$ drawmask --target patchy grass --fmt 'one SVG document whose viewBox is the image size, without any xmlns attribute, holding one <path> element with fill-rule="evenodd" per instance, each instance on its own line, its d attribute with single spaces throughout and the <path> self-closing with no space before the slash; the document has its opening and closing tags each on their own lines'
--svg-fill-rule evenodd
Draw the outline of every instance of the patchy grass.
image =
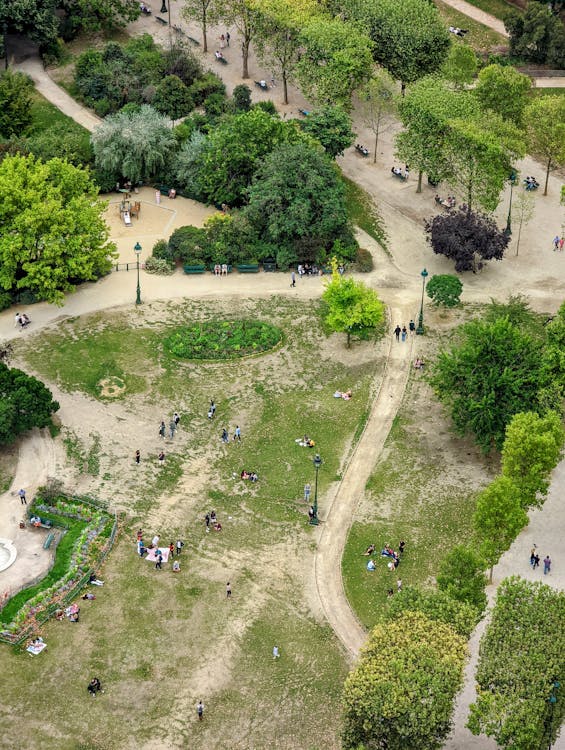
<svg viewBox="0 0 565 750">
<path fill-rule="evenodd" d="M 483 11 L 501 20 L 503 20 L 510 12 L 515 11 L 522 14 L 524 10 L 504 0 L 467 0 L 469 3 Z"/>
<path fill-rule="evenodd" d="M 90 140 L 90 133 L 83 127 L 70 118 L 63 114 L 59 109 L 49 102 L 38 92 L 34 90 L 32 98 L 32 123 L 26 135 L 31 136 L 41 134 L 48 130 L 57 129 L 58 131 L 73 132 L 81 137 L 81 142 L 84 148 L 89 148 Z"/>
<path fill-rule="evenodd" d="M 0 494 L 8 491 L 13 481 L 17 467 L 18 455 L 18 449 L 16 445 L 10 446 L 2 446 L 2 450 L 0 452 Z"/>
<path fill-rule="evenodd" d="M 348 216 L 352 223 L 357 226 L 371 236 L 386 252 L 387 248 L 387 239 L 386 230 L 373 199 L 364 189 L 348 178 L 343 175 L 342 176 L 346 191 L 346 208 Z"/>
<path fill-rule="evenodd" d="M 444 21 L 446 25 L 451 25 L 461 28 L 468 29 L 469 33 L 462 39 L 456 39 L 457 43 L 462 43 L 469 46 L 478 53 L 487 53 L 493 50 L 501 51 L 499 50 L 508 46 L 508 39 L 492 29 L 470 18 L 466 15 L 452 8 L 444 3 L 440 0 L 434 0 L 436 6 L 441 17 Z"/>
</svg>

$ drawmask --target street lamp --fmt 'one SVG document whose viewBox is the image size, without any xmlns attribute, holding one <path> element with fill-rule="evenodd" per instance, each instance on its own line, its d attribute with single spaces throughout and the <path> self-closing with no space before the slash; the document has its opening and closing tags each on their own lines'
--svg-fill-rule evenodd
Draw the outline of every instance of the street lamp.
<svg viewBox="0 0 565 750">
<path fill-rule="evenodd" d="M 162 0 L 162 5 L 160 11 L 161 14 L 167 14 L 168 10 L 167 9 L 166 0 Z"/>
<path fill-rule="evenodd" d="M 319 469 L 322 464 L 322 460 L 319 454 L 316 454 L 313 459 L 314 466 L 316 471 L 315 478 L 315 486 L 314 503 L 312 507 L 312 511 L 310 519 L 310 525 L 319 525 L 318 512 L 318 475 Z"/>
<path fill-rule="evenodd" d="M 141 297 L 140 280 L 140 265 L 139 261 L 140 255 L 142 251 L 142 246 L 137 241 L 134 247 L 134 252 L 136 253 L 137 273 L 137 287 L 136 306 L 142 303 Z"/>
<path fill-rule="evenodd" d="M 555 678 L 554 678 L 551 689 L 551 693 L 548 699 L 549 704 L 550 708 L 549 723 L 548 742 L 548 750 L 551 750 L 552 746 L 553 718 L 554 710 L 557 699 L 556 693 L 560 686 L 560 682 Z"/>
<path fill-rule="evenodd" d="M 517 174 L 513 169 L 509 176 L 510 188 L 510 198 L 509 207 L 505 232 L 507 235 L 511 235 L 511 215 L 512 205 L 513 187 L 515 186 L 517 179 Z"/>
<path fill-rule="evenodd" d="M 424 329 L 423 322 L 424 318 L 423 313 L 423 307 L 424 295 L 426 280 L 428 273 L 426 269 L 424 268 L 421 273 L 422 281 L 422 289 L 421 306 L 420 308 L 418 325 L 416 329 L 416 335 L 424 335 Z"/>
</svg>

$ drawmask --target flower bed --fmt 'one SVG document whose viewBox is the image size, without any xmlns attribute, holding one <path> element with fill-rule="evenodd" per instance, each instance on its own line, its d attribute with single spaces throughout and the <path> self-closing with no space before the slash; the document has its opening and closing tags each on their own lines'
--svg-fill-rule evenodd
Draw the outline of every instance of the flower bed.
<svg viewBox="0 0 565 750">
<path fill-rule="evenodd" d="M 180 358 L 210 360 L 227 360 L 264 352 L 272 349 L 282 342 L 282 331 L 274 326 L 258 320 L 237 320 L 223 321 L 213 320 L 198 323 L 177 329 L 165 339 L 165 347 L 173 355 Z"/>
</svg>

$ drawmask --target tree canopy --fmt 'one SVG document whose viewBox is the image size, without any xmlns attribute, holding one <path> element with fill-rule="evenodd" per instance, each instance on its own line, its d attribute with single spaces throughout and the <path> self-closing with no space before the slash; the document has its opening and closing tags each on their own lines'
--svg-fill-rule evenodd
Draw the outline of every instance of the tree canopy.
<svg viewBox="0 0 565 750">
<path fill-rule="evenodd" d="M 476 74 L 478 67 L 478 61 L 476 53 L 471 47 L 460 44 L 452 44 L 446 59 L 441 70 L 443 77 L 454 84 L 456 88 L 461 89 L 466 85 L 472 82 Z"/>
<path fill-rule="evenodd" d="M 29 77 L 23 73 L 7 70 L 0 74 L 0 138 L 9 138 L 13 136 L 21 136 L 32 121 L 31 111 L 33 84 Z"/>
<path fill-rule="evenodd" d="M 116 246 L 108 241 L 109 232 L 102 215 L 106 205 L 96 199 L 98 191 L 88 172 L 59 159 L 54 159 L 44 163 L 31 156 L 17 155 L 5 158 L 0 164 L 0 287 L 6 291 L 29 290 L 38 298 L 56 304 L 62 304 L 66 292 L 72 291 L 77 283 L 88 280 L 94 280 L 110 270 Z"/>
<path fill-rule="evenodd" d="M 448 274 L 433 275 L 426 285 L 426 290 L 427 296 L 431 298 L 436 305 L 441 305 L 445 307 L 456 307 L 460 302 L 460 297 L 464 286 L 458 277 Z"/>
<path fill-rule="evenodd" d="M 350 347 L 351 335 L 365 336 L 371 333 L 376 333 L 384 321 L 384 305 L 379 299 L 376 293 L 362 282 L 358 282 L 353 279 L 343 277 L 334 269 L 331 280 L 326 285 L 322 298 L 326 305 L 325 323 L 332 331 L 347 333 L 347 346 Z"/>
<path fill-rule="evenodd" d="M 392 119 L 397 110 L 396 95 L 397 87 L 395 81 L 385 69 L 379 68 L 359 91 L 359 99 L 362 119 L 364 123 L 375 135 L 373 163 L 376 163 L 379 137 L 381 131 Z"/>
<path fill-rule="evenodd" d="M 486 582 L 484 571 L 484 559 L 470 547 L 460 545 L 455 547 L 445 556 L 441 562 L 437 580 L 439 589 L 454 600 L 472 606 L 477 613 L 482 613 L 486 606 L 486 595 L 484 590 Z"/>
<path fill-rule="evenodd" d="M 533 153 L 544 159 L 546 170 L 544 189 L 544 195 L 547 195 L 548 182 L 550 170 L 565 164 L 565 103 L 561 96 L 545 96 L 535 97 L 525 110 L 525 119 L 528 137 L 528 144 Z"/>
<path fill-rule="evenodd" d="M 500 450 L 504 442 L 507 425 L 516 413 L 537 409 L 538 393 L 542 379 L 541 359 L 542 345 L 527 332 L 515 326 L 506 318 L 499 318 L 491 322 L 473 321 L 461 326 L 459 341 L 448 350 L 442 351 L 432 369 L 431 383 L 438 397 L 449 410 L 455 429 L 459 435 L 473 434 L 478 445 L 487 453 L 493 446 Z"/>
<path fill-rule="evenodd" d="M 343 154 L 344 150 L 352 144 L 355 136 L 351 129 L 352 125 L 351 118 L 347 112 L 340 107 L 326 105 L 311 113 L 305 120 L 301 121 L 302 130 L 320 142 L 327 154 L 333 158 Z"/>
<path fill-rule="evenodd" d="M 344 687 L 344 717 L 343 746 L 345 750 L 357 750 L 361 747 L 401 750 L 412 747 L 422 750 L 435 750 L 440 747 L 449 731 L 454 697 L 462 682 L 462 674 L 466 650 L 465 639 L 444 623 L 432 620 L 419 612 L 407 611 L 392 624 L 386 623 L 377 625 L 373 630 L 358 662 L 347 678 Z"/>
<path fill-rule="evenodd" d="M 438 621 L 450 626 L 460 635 L 469 638 L 477 623 L 480 618 L 481 610 L 469 603 L 468 598 L 464 601 L 452 597 L 444 590 L 425 590 L 412 586 L 403 586 L 402 590 L 388 600 L 388 616 L 391 621 L 395 622 L 403 617 L 405 612 L 410 611 L 420 612 L 433 621 Z M 481 569 L 482 585 L 484 590 L 485 577 Z M 483 599 L 485 599 L 483 590 Z"/>
<path fill-rule="evenodd" d="M 489 109 L 501 115 L 503 119 L 510 120 L 519 125 L 522 120 L 524 109 L 529 99 L 532 83 L 530 77 L 520 73 L 512 66 L 504 66 L 497 64 L 491 64 L 482 69 L 478 76 L 478 81 L 474 91 L 484 109 Z"/>
<path fill-rule="evenodd" d="M 555 740 L 564 718 L 563 677 L 565 670 L 565 594 L 539 582 L 529 582 L 516 577 L 507 579 L 498 588 L 497 597 L 491 620 L 481 642 L 476 680 L 478 684 L 478 698 L 471 706 L 468 726 L 474 734 L 484 733 L 493 738 L 502 750 L 539 750 L 550 746 Z M 554 686 L 556 681 L 562 682 L 559 687 Z M 551 702 L 552 694 L 556 700 Z"/>
<path fill-rule="evenodd" d="M 51 415 L 59 409 L 59 405 L 53 398 L 51 391 L 39 380 L 15 368 L 9 368 L 4 362 L 0 362 L 0 445 L 7 445 L 13 443 L 19 435 L 35 427 L 43 428 L 51 424 Z"/>
</svg>

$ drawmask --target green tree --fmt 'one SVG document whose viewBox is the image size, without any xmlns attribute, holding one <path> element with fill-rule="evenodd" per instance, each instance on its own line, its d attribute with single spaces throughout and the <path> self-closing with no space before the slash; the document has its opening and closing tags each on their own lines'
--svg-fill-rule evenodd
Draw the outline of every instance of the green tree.
<svg viewBox="0 0 565 750">
<path fill-rule="evenodd" d="M 526 225 L 530 222 L 534 215 L 535 205 L 533 196 L 531 192 L 523 189 L 518 192 L 513 205 L 513 214 L 518 225 L 518 231 L 516 245 L 516 256 L 518 255 L 522 229 Z"/>
<path fill-rule="evenodd" d="M 471 548 L 460 545 L 453 548 L 442 560 L 437 578 L 438 588 L 453 599 L 472 606 L 477 612 L 482 613 L 486 606 L 487 601 L 485 591 L 486 578 L 484 572 L 484 560 Z"/>
<path fill-rule="evenodd" d="M 288 105 L 288 85 L 294 81 L 296 67 L 300 58 L 302 44 L 301 33 L 302 28 L 316 16 L 320 14 L 320 7 L 316 0 L 258 0 L 257 5 L 260 17 L 257 37 L 255 43 L 259 60 L 267 67 L 273 71 L 273 75 L 282 81 L 283 95 L 283 102 Z"/>
<path fill-rule="evenodd" d="M 372 66 L 372 41 L 354 25 L 335 19 L 318 18 L 306 24 L 301 35 L 301 43 L 304 48 L 296 67 L 297 77 L 301 87 L 307 97 L 319 105 L 327 104 L 340 106 L 347 110 L 351 108 L 351 95 L 369 77 Z"/>
<path fill-rule="evenodd" d="M 549 487 L 549 477 L 559 460 L 565 439 L 565 432 L 563 428 L 560 415 L 551 411 L 541 416 L 534 412 L 517 413 L 506 428 L 506 435 L 502 451 L 502 474 L 519 487 L 526 507 L 542 504 L 539 498 L 545 498 Z"/>
<path fill-rule="evenodd" d="M 407 611 L 420 612 L 433 621 L 438 621 L 450 626 L 460 635 L 469 638 L 480 618 L 481 610 L 466 601 L 461 601 L 452 597 L 444 591 L 424 590 L 414 586 L 403 586 L 401 591 L 388 600 L 388 621 L 395 622 L 401 620 Z M 484 594 L 485 576 L 481 569 L 479 573 L 483 580 L 482 586 Z"/>
<path fill-rule="evenodd" d="M 208 26 L 215 23 L 218 19 L 219 10 L 215 0 L 184 0 L 183 6 L 181 13 L 187 22 L 194 21 L 201 27 L 203 43 L 203 51 L 208 53 L 208 43 L 207 36 Z"/>
<path fill-rule="evenodd" d="M 51 0 L 11 0 L 7 2 L 0 2 L 0 29 L 5 30 L 4 34 L 21 34 L 29 37 L 38 44 L 45 45 L 55 42 L 59 28 L 59 22 L 55 14 L 55 3 Z"/>
<path fill-rule="evenodd" d="M 249 52 L 251 42 L 255 40 L 258 33 L 259 25 L 259 14 L 254 0 L 216 0 L 216 4 L 217 14 L 226 24 L 234 26 L 237 30 L 241 41 L 242 59 L 242 78 L 245 79 L 249 78 L 248 66 Z"/>
<path fill-rule="evenodd" d="M 217 204 L 240 205 L 247 197 L 246 192 L 255 173 L 275 146 L 285 142 L 294 143 L 308 140 L 307 136 L 301 133 L 294 123 L 283 121 L 257 108 L 223 120 L 210 134 L 200 170 L 200 180 L 203 192 L 209 201 Z"/>
<path fill-rule="evenodd" d="M 454 698 L 462 682 L 462 674 L 466 651 L 465 639 L 457 634 L 449 625 L 429 619 L 421 613 L 408 611 L 391 626 L 388 622 L 377 625 L 373 630 L 357 664 L 346 679 L 343 696 L 344 710 L 343 749 L 372 748 L 434 750 L 440 747 L 449 731 Z"/>
<path fill-rule="evenodd" d="M 140 8 L 137 0 L 58 0 L 55 4 L 56 9 L 63 9 L 65 13 L 65 24 L 67 29 L 75 34 L 81 31 L 90 33 L 101 32 L 111 32 L 125 27 L 140 16 Z"/>
<path fill-rule="evenodd" d="M 204 154 L 208 140 L 206 136 L 197 129 L 190 136 L 177 153 L 175 160 L 175 177 L 179 186 L 195 199 L 198 200 L 202 197 L 202 192 L 201 171 L 203 166 Z"/>
<path fill-rule="evenodd" d="M 7 445 L 13 443 L 19 435 L 35 427 L 43 428 L 51 424 L 51 415 L 59 409 L 59 404 L 53 398 L 51 391 L 39 380 L 17 369 L 8 367 L 4 362 L 0 362 L 0 445 Z"/>
<path fill-rule="evenodd" d="M 156 88 L 155 95 L 152 101 L 152 107 L 159 112 L 169 117 L 174 121 L 179 119 L 188 114 L 194 107 L 194 103 L 192 99 L 188 88 L 177 75 L 169 75 L 162 79 Z"/>
<path fill-rule="evenodd" d="M 343 155 L 344 150 L 352 144 L 355 136 L 351 128 L 352 124 L 351 118 L 347 112 L 340 107 L 327 105 L 311 113 L 305 120 L 301 121 L 302 130 L 320 142 L 327 154 L 334 159 L 339 155 Z"/>
<path fill-rule="evenodd" d="M 351 346 L 351 335 L 363 336 L 378 332 L 384 321 L 384 306 L 375 292 L 363 283 L 350 278 L 344 278 L 334 269 L 331 280 L 326 285 L 322 298 L 326 305 L 325 322 L 328 328 L 335 332 L 347 333 L 347 348 Z"/>
<path fill-rule="evenodd" d="M 512 55 L 534 63 L 541 64 L 545 63 L 551 55 L 553 46 L 561 26 L 561 22 L 544 3 L 535 2 L 528 5 L 524 13 L 519 14 L 514 11 L 508 14 L 504 20 L 506 29 L 510 36 L 510 51 Z"/>
<path fill-rule="evenodd" d="M 489 580 L 492 584 L 493 568 L 498 561 L 502 553 L 508 549 L 518 534 L 528 523 L 528 517 L 523 507 L 524 497 L 520 488 L 507 476 L 499 476 L 479 494 L 475 512 L 473 516 L 473 525 L 481 553 L 490 568 Z"/>
<path fill-rule="evenodd" d="M 545 181 L 543 194 L 547 195 L 548 182 L 550 171 L 565 164 L 565 102 L 561 96 L 545 96 L 535 97 L 526 109 L 524 117 L 527 127 L 528 145 L 532 152 L 544 160 L 546 169 Z"/>
<path fill-rule="evenodd" d="M 562 411 L 562 401 L 565 394 L 565 303 L 559 309 L 557 315 L 545 327 L 546 340 L 543 352 L 541 367 L 542 371 L 542 385 L 539 398 L 541 408 Z"/>
<path fill-rule="evenodd" d="M 499 588 L 491 620 L 481 642 L 476 680 L 478 684 L 478 698 L 471 706 L 468 726 L 475 735 L 483 733 L 493 738 L 499 748 L 506 750 L 539 750 L 553 745 L 564 718 L 563 677 L 565 670 L 565 642 L 563 626 L 565 619 L 565 594 L 538 582 L 531 582 L 516 577 L 505 580 Z M 562 682 L 558 689 L 554 684 L 556 680 Z M 551 703 L 551 695 L 557 700 Z"/>
<path fill-rule="evenodd" d="M 473 321 L 461 327 L 459 341 L 448 350 L 441 351 L 432 370 L 431 383 L 438 397 L 448 409 L 458 435 L 472 433 L 478 445 L 487 453 L 494 446 L 500 450 L 504 442 L 506 427 L 516 413 L 537 409 L 539 388 L 542 377 L 541 368 L 542 345 L 528 333 L 519 329 L 504 317 L 491 322 Z"/>
<path fill-rule="evenodd" d="M 511 66 L 504 66 L 497 64 L 491 64 L 482 69 L 478 76 L 478 81 L 474 91 L 484 109 L 488 109 L 498 113 L 503 119 L 512 121 L 517 125 L 521 124 L 525 106 L 529 100 L 533 82 L 529 76 L 521 74 Z"/>
<path fill-rule="evenodd" d="M 5 158 L 0 164 L 0 287 L 6 291 L 29 290 L 38 298 L 56 304 L 63 304 L 65 293 L 74 290 L 76 284 L 88 280 L 94 280 L 111 269 L 111 258 L 115 257 L 115 244 L 108 242 L 109 230 L 102 216 L 107 205 L 97 199 L 97 189 L 88 172 L 57 159 L 42 163 L 31 156 L 24 157 L 19 155 Z"/>
<path fill-rule="evenodd" d="M 133 184 L 153 176 L 166 165 L 174 150 L 176 143 L 169 120 L 148 105 L 143 105 L 136 111 L 122 111 L 107 117 L 92 135 L 92 143 L 97 167 L 114 173 L 119 177 L 129 178 Z"/>
<path fill-rule="evenodd" d="M 472 82 L 477 72 L 478 66 L 478 62 L 476 53 L 471 47 L 460 44 L 452 44 L 446 59 L 442 67 L 441 72 L 446 79 L 454 84 L 457 89 L 461 89 Z"/>
<path fill-rule="evenodd" d="M 31 79 L 23 73 L 7 70 L 0 75 L 0 137 L 7 139 L 13 136 L 21 136 L 32 122 L 31 106 L 33 102 L 31 96 L 34 88 Z"/>
<path fill-rule="evenodd" d="M 452 90 L 445 82 L 435 78 L 426 78 L 412 85 L 399 105 L 399 113 L 404 129 L 396 138 L 396 151 L 399 158 L 413 168 L 418 170 L 418 180 L 417 193 L 422 191 L 422 177 L 425 172 L 437 183 L 451 174 L 451 166 L 447 156 L 446 140 L 449 134 L 449 122 L 455 118 L 470 119 L 478 115 L 479 107 L 477 100 L 464 92 Z"/>
<path fill-rule="evenodd" d="M 426 286 L 426 293 L 433 301 L 435 305 L 441 305 L 445 307 L 454 307 L 460 304 L 460 297 L 464 286 L 458 277 L 448 274 L 434 275 L 428 282 Z"/>
<path fill-rule="evenodd" d="M 361 115 L 363 122 L 375 136 L 374 147 L 374 156 L 373 163 L 376 163 L 380 131 L 390 123 L 397 112 L 396 95 L 397 85 L 388 72 L 382 68 L 378 68 L 370 79 L 359 91 L 359 96 Z"/>
<path fill-rule="evenodd" d="M 343 183 L 335 166 L 323 152 L 308 144 L 280 144 L 266 158 L 258 170 L 249 192 L 249 204 L 245 210 L 245 215 L 258 234 L 268 242 L 287 249 L 286 264 L 299 260 L 318 261 L 320 253 L 330 247 L 335 239 L 341 236 L 348 226 Z M 276 261 L 284 267 L 285 263 Z"/>
<path fill-rule="evenodd" d="M 233 94 L 233 100 L 236 113 L 237 112 L 248 112 L 251 108 L 251 92 L 249 87 L 244 84 L 241 84 L 234 87 Z"/>
<path fill-rule="evenodd" d="M 374 45 L 374 60 L 388 70 L 395 79 L 401 80 L 402 93 L 408 84 L 438 71 L 444 62 L 450 46 L 449 35 L 435 5 L 424 0 L 377 0 L 376 2 L 366 3 L 366 18 Z"/>
</svg>

